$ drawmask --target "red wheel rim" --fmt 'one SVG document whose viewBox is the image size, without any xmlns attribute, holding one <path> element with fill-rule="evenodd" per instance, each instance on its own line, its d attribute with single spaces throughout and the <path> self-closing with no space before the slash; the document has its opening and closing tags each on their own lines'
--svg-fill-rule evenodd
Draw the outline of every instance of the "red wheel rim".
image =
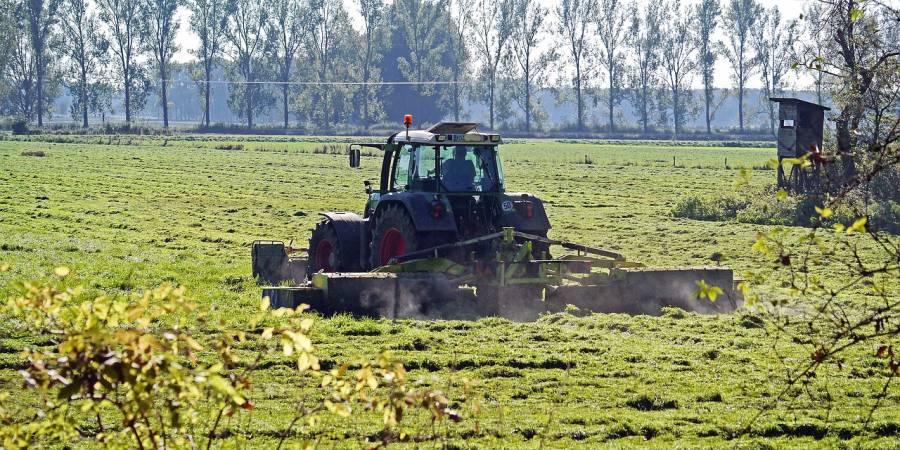
<svg viewBox="0 0 900 450">
<path fill-rule="evenodd" d="M 328 240 L 322 240 L 316 245 L 315 254 L 316 270 L 323 270 L 326 272 L 334 271 L 331 264 L 331 256 L 333 252 L 333 246 Z"/>
<path fill-rule="evenodd" d="M 404 235 L 396 228 L 389 228 L 385 233 L 382 239 L 379 253 L 381 266 L 387 265 L 392 258 L 402 255 L 406 253 L 406 245 Z"/>
</svg>

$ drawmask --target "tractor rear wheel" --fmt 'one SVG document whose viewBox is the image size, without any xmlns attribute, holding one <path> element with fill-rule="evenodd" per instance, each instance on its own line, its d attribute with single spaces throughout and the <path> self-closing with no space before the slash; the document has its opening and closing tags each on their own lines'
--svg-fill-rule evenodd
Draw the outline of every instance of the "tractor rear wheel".
<svg viewBox="0 0 900 450">
<path fill-rule="evenodd" d="M 310 237 L 309 244 L 307 270 L 307 276 L 309 277 L 318 272 L 338 272 L 342 270 L 340 262 L 341 260 L 340 248 L 336 234 L 328 220 L 323 220 L 318 222 Z"/>
<path fill-rule="evenodd" d="M 415 251 L 418 244 L 417 233 L 414 225 L 408 214 L 402 206 L 387 206 L 377 217 L 370 249 L 370 264 L 373 268 L 387 265 L 392 258 Z"/>
</svg>

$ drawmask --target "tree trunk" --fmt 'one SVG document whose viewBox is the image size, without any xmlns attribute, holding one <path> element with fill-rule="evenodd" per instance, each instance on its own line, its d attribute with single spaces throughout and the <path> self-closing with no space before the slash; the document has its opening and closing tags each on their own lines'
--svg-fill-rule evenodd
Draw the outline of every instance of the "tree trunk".
<svg viewBox="0 0 900 450">
<path fill-rule="evenodd" d="M 770 123 L 770 131 L 772 135 L 777 137 L 776 133 L 776 129 L 775 125 L 776 121 L 775 116 L 774 106 L 772 102 L 768 102 L 769 115 Z"/>
<path fill-rule="evenodd" d="M 615 130 L 614 119 L 614 82 L 612 70 L 610 70 L 609 85 L 609 90 L 608 95 L 609 97 L 608 102 L 609 124 L 609 131 L 612 132 Z M 609 67 L 612 68 L 612 63 L 611 61 Z"/>
<path fill-rule="evenodd" d="M 577 123 L 576 127 L 577 131 L 583 131 L 583 107 L 582 102 L 581 81 L 581 77 L 580 62 L 576 62 L 575 66 L 576 70 L 576 78 L 575 82 L 576 92 L 576 107 Z"/>
<path fill-rule="evenodd" d="M 88 109 L 87 96 L 88 86 L 86 76 L 86 69 L 83 64 L 83 60 L 82 58 L 81 73 L 81 90 L 80 95 L 81 99 L 82 119 L 82 128 L 88 128 Z"/>
<path fill-rule="evenodd" d="M 252 104 L 252 85 L 248 83 L 246 86 L 245 92 L 246 100 L 245 98 L 246 105 L 247 123 L 248 129 L 253 129 Z"/>
<path fill-rule="evenodd" d="M 489 118 L 490 128 L 493 132 L 494 128 L 494 105 L 495 83 L 495 71 L 491 76 L 489 84 Z"/>
<path fill-rule="evenodd" d="M 526 133 L 529 133 L 531 129 L 530 123 L 531 121 L 531 116 L 530 105 L 531 101 L 530 82 L 526 82 L 525 91 L 525 129 Z"/>
<path fill-rule="evenodd" d="M 204 119 L 205 125 L 208 129 L 210 126 L 210 103 L 211 77 L 210 73 L 211 69 L 210 64 L 207 64 L 205 68 L 205 78 L 204 107 Z"/>
<path fill-rule="evenodd" d="M 368 130 L 369 126 L 369 92 L 368 77 L 366 77 L 365 83 L 363 87 L 363 97 L 364 95 L 363 104 L 363 121 L 364 129 Z"/>
<path fill-rule="evenodd" d="M 738 97 L 739 103 L 739 130 L 742 135 L 744 131 L 744 116 L 743 112 L 744 88 L 743 82 L 739 82 L 739 93 Z"/>
<path fill-rule="evenodd" d="M 283 101 L 283 116 L 284 128 L 287 129 L 289 125 L 288 97 L 288 86 L 286 78 L 285 82 L 282 87 Z"/>
<path fill-rule="evenodd" d="M 131 90 L 130 81 L 130 76 L 125 76 L 124 93 L 125 110 L 126 122 L 126 126 L 130 127 L 131 121 L 131 112 L 130 108 L 131 104 L 130 99 Z"/>
<path fill-rule="evenodd" d="M 526 63 L 525 75 L 524 73 L 525 84 L 524 88 L 525 98 L 525 129 L 526 133 L 530 132 L 531 112 L 530 105 L 531 101 L 530 69 Z"/>
<path fill-rule="evenodd" d="M 710 113 L 711 93 L 711 89 L 709 88 L 707 82 L 707 86 L 705 89 L 705 117 L 707 134 L 711 134 L 711 122 Z"/>
<path fill-rule="evenodd" d="M 44 71 L 42 61 L 42 57 L 36 54 L 37 66 L 36 72 L 37 92 L 37 113 L 38 127 L 43 126 L 43 111 L 44 95 L 43 91 L 44 83 Z"/>
<path fill-rule="evenodd" d="M 248 129 L 253 129 L 252 104 L 252 98 L 253 96 L 251 78 L 252 69 L 251 64 L 248 57 L 248 60 L 246 66 L 245 78 L 246 82 L 245 87 L 245 97 L 247 121 Z"/>
<path fill-rule="evenodd" d="M 453 97 L 454 119 L 457 122 L 459 122 L 460 107 L 459 104 L 459 95 L 458 72 L 454 71 Z"/>
<path fill-rule="evenodd" d="M 87 69 L 84 65 L 84 56 L 82 53 L 80 66 L 81 72 L 81 92 L 79 93 L 81 98 L 81 128 L 88 128 L 87 117 Z"/>
<path fill-rule="evenodd" d="M 161 88 L 161 103 L 163 115 L 163 127 L 167 130 L 169 126 L 168 119 L 168 113 L 167 90 L 167 71 L 162 63 L 160 68 Z"/>
<path fill-rule="evenodd" d="M 674 140 L 678 140 L 679 128 L 679 93 L 677 88 L 673 88 L 673 104 L 674 136 Z"/>
<path fill-rule="evenodd" d="M 837 149 L 841 159 L 843 175 L 843 182 L 848 184 L 856 175 L 856 171 L 855 162 L 852 155 L 853 146 L 853 142 L 851 124 L 851 113 L 848 109 L 844 109 L 836 120 L 836 131 Z"/>
<path fill-rule="evenodd" d="M 642 92 L 642 96 L 641 117 L 643 133 L 647 134 L 648 130 L 648 123 L 649 119 L 648 106 L 648 92 L 647 85 L 643 82 L 641 88 Z"/>
</svg>

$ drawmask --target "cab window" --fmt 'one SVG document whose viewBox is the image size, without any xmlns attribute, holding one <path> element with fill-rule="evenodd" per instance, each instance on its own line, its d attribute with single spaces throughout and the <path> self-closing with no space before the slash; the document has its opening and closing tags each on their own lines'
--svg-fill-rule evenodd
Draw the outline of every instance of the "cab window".
<svg viewBox="0 0 900 450">
<path fill-rule="evenodd" d="M 487 146 L 457 145 L 444 147 L 442 152 L 441 177 L 443 187 L 450 192 L 485 192 L 497 190 L 500 181 L 494 148 Z"/>
<path fill-rule="evenodd" d="M 436 174 L 435 147 L 428 145 L 420 145 L 415 148 L 413 167 L 411 170 L 411 180 L 410 184 L 412 189 L 423 191 L 432 191 L 436 190 Z"/>
<path fill-rule="evenodd" d="M 412 145 L 406 143 L 399 151 L 394 167 L 394 173 L 392 187 L 397 190 L 406 190 L 410 183 L 409 177 L 410 169 L 410 165 L 414 155 L 414 149 Z"/>
</svg>

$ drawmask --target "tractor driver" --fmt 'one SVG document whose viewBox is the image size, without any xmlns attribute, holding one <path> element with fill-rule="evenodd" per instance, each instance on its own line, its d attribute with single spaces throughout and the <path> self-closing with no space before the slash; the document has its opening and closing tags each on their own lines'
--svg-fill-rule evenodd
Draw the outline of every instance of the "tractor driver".
<svg viewBox="0 0 900 450">
<path fill-rule="evenodd" d="M 467 147 L 463 146 L 454 146 L 454 158 L 441 163 L 441 173 L 442 183 L 447 190 L 452 191 L 472 191 L 476 174 L 476 170 L 472 161 L 466 159 L 467 153 Z"/>
</svg>

